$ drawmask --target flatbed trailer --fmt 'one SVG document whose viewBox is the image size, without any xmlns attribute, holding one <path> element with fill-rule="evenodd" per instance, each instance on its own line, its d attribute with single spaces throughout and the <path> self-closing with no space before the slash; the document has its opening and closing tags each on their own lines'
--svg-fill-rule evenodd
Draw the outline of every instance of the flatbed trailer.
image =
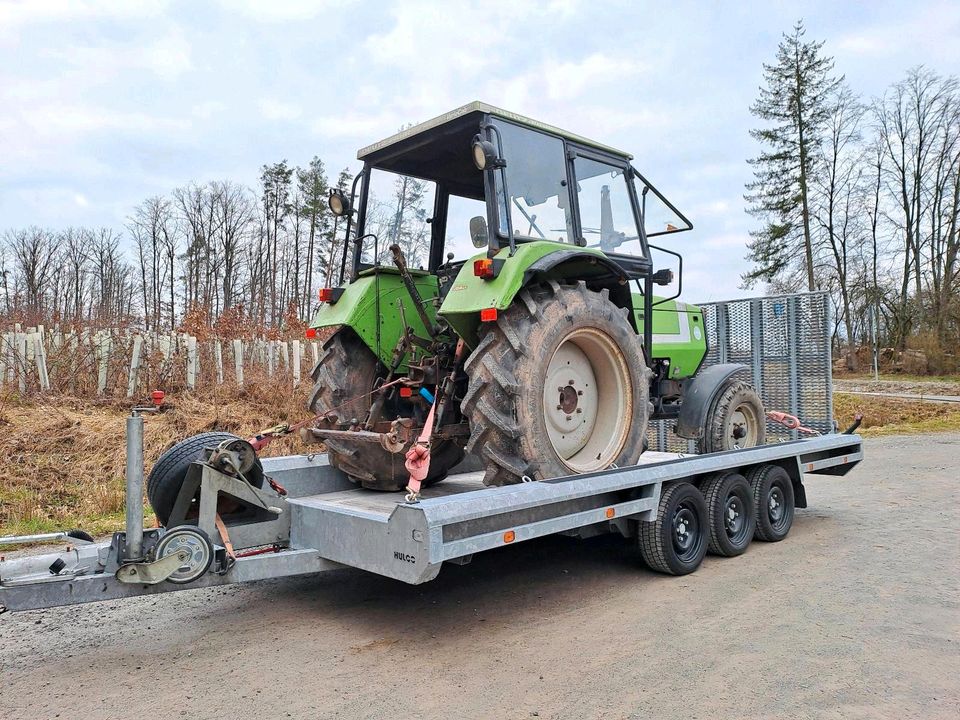
<svg viewBox="0 0 960 720">
<path fill-rule="evenodd" d="M 100 544 L 64 536 L 68 546 L 61 552 L 0 559 L 0 609 L 18 611 L 315 573 L 351 567 L 418 585 L 436 577 L 445 563 L 464 564 L 480 552 L 556 533 L 585 537 L 612 531 L 636 540 L 648 565 L 666 573 L 681 574 L 696 569 L 706 549 L 687 566 L 672 564 L 661 554 L 684 549 L 683 541 L 698 541 L 717 553 L 716 536 L 736 514 L 733 504 L 698 522 L 695 502 L 677 505 L 678 495 L 703 495 L 710 504 L 717 480 L 735 474 L 752 480 L 754 489 L 772 475 L 789 477 L 790 489 L 782 487 L 740 511 L 780 521 L 776 535 L 755 531 L 760 539 L 779 540 L 789 531 L 794 505 L 805 508 L 804 473 L 846 475 L 863 457 L 861 438 L 853 434 L 833 434 L 702 456 L 647 451 L 636 466 L 501 487 L 484 487 L 481 472 L 462 471 L 423 491 L 419 499 L 357 488 L 321 454 L 263 458 L 263 472 L 280 487 L 257 489 L 212 467 L 211 462 L 195 462 L 190 470 L 191 485 L 181 492 L 192 496 L 199 487 L 199 511 L 194 513 L 195 528 L 184 524 L 143 530 L 139 502 L 127 514 L 127 530 Z M 254 517 L 218 529 L 217 498 L 227 493 L 261 509 Z M 128 497 L 142 498 L 142 458 L 128 452 Z"/>
</svg>

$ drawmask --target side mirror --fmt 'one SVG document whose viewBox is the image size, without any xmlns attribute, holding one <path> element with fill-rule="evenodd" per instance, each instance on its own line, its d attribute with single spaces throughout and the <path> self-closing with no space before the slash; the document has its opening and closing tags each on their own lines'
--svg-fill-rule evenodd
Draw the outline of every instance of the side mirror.
<svg viewBox="0 0 960 720">
<path fill-rule="evenodd" d="M 489 241 L 488 236 L 488 230 L 485 218 L 482 216 L 474 216 L 469 223 L 469 229 L 472 243 L 477 249 L 487 247 Z"/>
</svg>

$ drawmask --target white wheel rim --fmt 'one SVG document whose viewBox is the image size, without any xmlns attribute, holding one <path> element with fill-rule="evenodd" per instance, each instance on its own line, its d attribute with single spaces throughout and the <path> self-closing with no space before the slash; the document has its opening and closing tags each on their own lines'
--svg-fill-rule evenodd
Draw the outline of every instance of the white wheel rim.
<svg viewBox="0 0 960 720">
<path fill-rule="evenodd" d="M 759 427 L 758 429 L 759 420 L 752 406 L 743 403 L 736 406 L 729 415 L 728 437 L 731 443 L 731 447 L 748 448 L 757 446 Z"/>
<path fill-rule="evenodd" d="M 582 473 L 607 468 L 617 459 L 627 439 L 633 415 L 632 399 L 633 390 L 628 366 L 618 346 L 610 336 L 596 328 L 582 328 L 569 333 L 559 344 L 548 365 L 543 392 L 543 408 L 548 438 L 561 461 L 573 472 Z"/>
</svg>

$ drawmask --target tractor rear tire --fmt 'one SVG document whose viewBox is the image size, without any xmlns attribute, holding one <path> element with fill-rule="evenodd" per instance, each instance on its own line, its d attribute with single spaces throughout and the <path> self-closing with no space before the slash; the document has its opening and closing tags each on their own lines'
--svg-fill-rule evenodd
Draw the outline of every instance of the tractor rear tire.
<svg viewBox="0 0 960 720">
<path fill-rule="evenodd" d="M 373 399 L 370 394 L 378 377 L 379 364 L 377 358 L 352 330 L 342 328 L 325 342 L 322 355 L 311 373 L 315 383 L 309 399 L 309 409 L 314 415 L 333 411 L 341 422 L 364 421 Z M 330 464 L 344 472 L 354 482 L 368 489 L 393 492 L 405 489 L 410 476 L 406 469 L 404 452 L 391 453 L 376 443 L 329 439 L 325 441 Z M 435 440 L 432 445 L 429 474 L 423 483 L 424 487 L 440 482 L 463 457 L 463 450 L 450 440 Z"/>
<path fill-rule="evenodd" d="M 703 454 L 760 446 L 766 443 L 766 417 L 762 401 L 754 388 L 747 383 L 731 380 L 720 392 L 713 403 L 706 419 L 702 437 L 697 441 L 697 454 Z"/>
<path fill-rule="evenodd" d="M 649 414 L 649 371 L 643 356 L 642 343 L 628 320 L 627 311 L 610 302 L 607 290 L 592 292 L 582 281 L 574 285 L 561 285 L 555 281 L 520 291 L 511 307 L 501 313 L 497 322 L 483 326 L 481 339 L 464 366 L 470 382 L 460 409 L 470 422 L 471 436 L 466 449 L 486 464 L 484 484 L 497 486 L 521 482 L 525 478 L 537 480 L 634 465 L 642 454 Z"/>
</svg>

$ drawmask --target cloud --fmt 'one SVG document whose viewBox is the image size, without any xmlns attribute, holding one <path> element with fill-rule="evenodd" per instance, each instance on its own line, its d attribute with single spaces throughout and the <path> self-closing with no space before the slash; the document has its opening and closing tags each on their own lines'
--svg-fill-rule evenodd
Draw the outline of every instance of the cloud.
<svg viewBox="0 0 960 720">
<path fill-rule="evenodd" d="M 344 7 L 352 4 L 354 0 L 221 0 L 220 4 L 226 12 L 236 12 L 260 21 L 275 23 L 280 23 L 305 20 L 317 17 L 323 13 L 340 12 Z"/>
<path fill-rule="evenodd" d="M 0 3 L 0 41 L 7 40 L 17 41 L 20 31 L 34 25 L 53 23 L 59 24 L 87 22 L 106 19 L 114 20 L 151 18 L 161 15 L 169 5 L 169 0 L 138 0 L 134 2 L 116 2 L 112 0 L 7 0 Z"/>
<path fill-rule="evenodd" d="M 261 99 L 258 104 L 262 116 L 269 121 L 288 121 L 295 120 L 301 117 L 303 113 L 301 107 L 293 103 L 289 103 L 273 99 Z"/>
</svg>

